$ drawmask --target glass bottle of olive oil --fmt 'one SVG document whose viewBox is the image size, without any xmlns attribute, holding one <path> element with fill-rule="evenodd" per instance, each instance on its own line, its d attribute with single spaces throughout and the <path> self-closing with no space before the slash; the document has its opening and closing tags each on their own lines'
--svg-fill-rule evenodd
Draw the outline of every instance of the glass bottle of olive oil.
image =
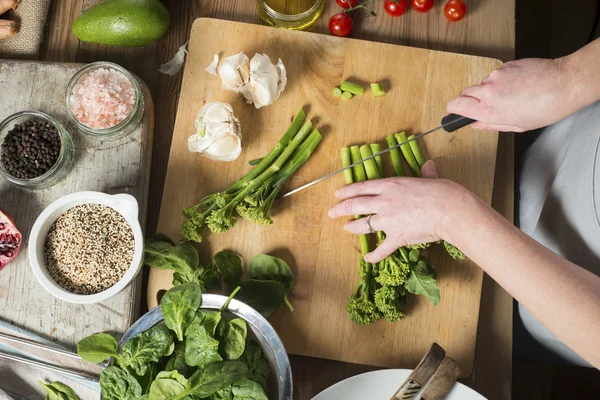
<svg viewBox="0 0 600 400">
<path fill-rule="evenodd" d="M 256 0 L 259 13 L 264 20 L 272 26 L 295 30 L 301 30 L 306 29 L 313 25 L 322 13 L 324 8 L 324 0 Z"/>
</svg>

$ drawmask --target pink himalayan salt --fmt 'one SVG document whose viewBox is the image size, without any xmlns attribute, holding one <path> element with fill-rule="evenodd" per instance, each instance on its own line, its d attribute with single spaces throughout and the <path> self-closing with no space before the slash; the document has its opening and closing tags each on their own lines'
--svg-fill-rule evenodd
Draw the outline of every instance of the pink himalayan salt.
<svg viewBox="0 0 600 400">
<path fill-rule="evenodd" d="M 70 104 L 72 112 L 79 122 L 93 129 L 107 129 L 119 124 L 130 114 L 136 101 L 136 95 L 133 85 L 123 73 L 114 69 L 98 68 L 87 75 L 75 86 L 70 97 Z"/>
</svg>

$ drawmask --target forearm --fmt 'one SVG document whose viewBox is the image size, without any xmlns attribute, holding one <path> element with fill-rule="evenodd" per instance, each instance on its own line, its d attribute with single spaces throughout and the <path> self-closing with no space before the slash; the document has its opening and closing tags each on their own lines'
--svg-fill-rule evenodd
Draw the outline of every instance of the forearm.
<svg viewBox="0 0 600 400">
<path fill-rule="evenodd" d="M 474 196 L 465 200 L 467 212 L 458 213 L 456 220 L 444 238 L 456 245 L 472 260 L 482 268 L 524 306 L 564 343 L 596 367 L 600 367 L 600 348 L 597 343 L 597 339 L 600 334 L 600 277 L 560 257 L 526 235 Z"/>
<path fill-rule="evenodd" d="M 564 93 L 573 93 L 576 104 L 581 108 L 600 100 L 600 38 L 599 38 L 572 54 L 558 59 L 559 67 L 561 74 L 564 78 L 562 84 L 564 87 Z"/>
</svg>

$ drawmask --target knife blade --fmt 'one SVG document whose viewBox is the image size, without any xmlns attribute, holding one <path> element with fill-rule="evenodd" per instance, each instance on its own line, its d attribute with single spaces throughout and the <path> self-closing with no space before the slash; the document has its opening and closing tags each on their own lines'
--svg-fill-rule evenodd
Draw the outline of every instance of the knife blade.
<svg viewBox="0 0 600 400">
<path fill-rule="evenodd" d="M 369 157 L 343 168 L 337 170 L 290 191 L 279 197 L 284 198 L 299 192 L 319 183 L 344 171 L 371 159 L 378 157 L 394 149 L 399 148 L 411 142 L 422 138 L 432 133 L 442 129 L 448 132 L 453 132 L 474 122 L 475 120 L 455 114 L 450 114 L 443 117 L 439 126 L 428 131 L 417 135 L 403 142 L 388 148 Z"/>
<path fill-rule="evenodd" d="M 445 357 L 446 351 L 434 341 L 429 351 L 422 359 L 417 366 L 391 398 L 390 400 L 413 400 L 421 389 L 425 385 L 438 369 Z"/>
</svg>

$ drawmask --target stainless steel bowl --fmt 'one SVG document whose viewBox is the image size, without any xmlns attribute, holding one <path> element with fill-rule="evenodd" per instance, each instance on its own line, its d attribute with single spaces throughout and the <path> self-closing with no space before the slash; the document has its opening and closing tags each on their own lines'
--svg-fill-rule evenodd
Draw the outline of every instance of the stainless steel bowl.
<svg viewBox="0 0 600 400">
<path fill-rule="evenodd" d="M 293 386 L 291 368 L 288 356 L 281 340 L 274 329 L 264 317 L 254 309 L 243 303 L 234 299 L 230 303 L 226 311 L 246 321 L 252 333 L 250 337 L 256 340 L 263 350 L 269 362 L 271 369 L 271 381 L 276 380 L 276 391 L 268 394 L 271 399 L 276 392 L 279 400 L 292 400 Z M 132 325 L 119 342 L 119 349 L 134 335 L 145 331 L 153 326 L 163 322 L 164 318 L 160 306 L 158 306 L 148 312 Z M 228 297 L 212 294 L 202 294 L 202 308 L 217 310 L 223 306 Z"/>
</svg>

